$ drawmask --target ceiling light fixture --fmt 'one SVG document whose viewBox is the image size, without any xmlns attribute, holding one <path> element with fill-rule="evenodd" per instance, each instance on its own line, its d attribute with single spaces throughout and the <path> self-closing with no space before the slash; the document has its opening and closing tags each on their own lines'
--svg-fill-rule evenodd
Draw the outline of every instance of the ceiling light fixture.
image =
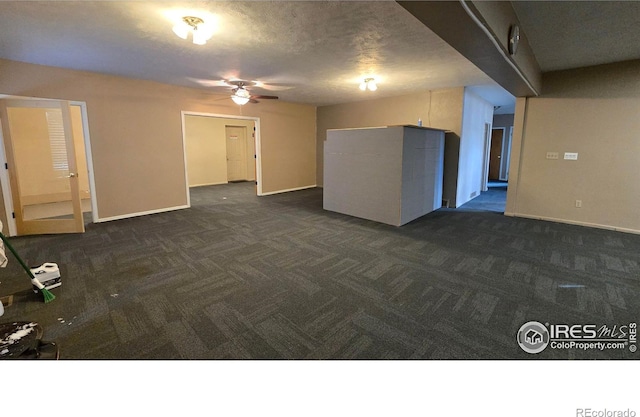
<svg viewBox="0 0 640 417">
<path fill-rule="evenodd" d="M 186 16 L 172 28 L 174 32 L 179 38 L 186 39 L 191 31 L 192 34 L 193 44 L 204 45 L 208 39 L 210 39 L 213 34 L 213 30 L 207 25 L 204 22 L 202 18 L 191 16 Z"/>
<path fill-rule="evenodd" d="M 232 93 L 231 98 L 236 104 L 240 105 L 244 105 L 250 101 L 250 94 L 248 90 L 247 90 L 243 87 L 238 87 L 238 88 L 234 90 L 233 95 Z"/>
<path fill-rule="evenodd" d="M 359 85 L 360 90 L 364 91 L 368 89 L 370 91 L 376 91 L 377 89 L 377 85 L 374 79 L 375 78 L 367 78 Z"/>
</svg>

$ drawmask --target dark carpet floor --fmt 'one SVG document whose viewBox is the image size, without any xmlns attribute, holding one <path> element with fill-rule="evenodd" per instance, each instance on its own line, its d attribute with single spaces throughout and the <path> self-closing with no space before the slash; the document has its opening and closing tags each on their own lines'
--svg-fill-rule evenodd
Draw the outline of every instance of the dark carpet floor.
<svg viewBox="0 0 640 417">
<path fill-rule="evenodd" d="M 525 353 L 516 343 L 516 331 L 526 322 L 622 325 L 638 320 L 640 309 L 640 236 L 590 228 L 508 217 L 485 209 L 496 206 L 497 196 L 485 193 L 459 209 L 441 209 L 399 228 L 326 211 L 322 207 L 322 189 L 312 189 L 257 198 L 252 184 L 233 184 L 192 189 L 192 208 L 88 226 L 83 235 L 36 236 L 11 238 L 14 248 L 31 265 L 55 261 L 60 267 L 63 285 L 51 291 L 58 297 L 52 303 L 43 304 L 41 295 L 32 293 L 29 279 L 9 253 L 9 265 L 1 271 L 0 295 L 15 295 L 0 321 L 36 320 L 44 327 L 45 339 L 57 341 L 63 359 L 527 359 L 622 359 L 639 357 L 626 349 L 601 351 L 560 350 L 548 349 L 536 355 Z M 483 210 L 483 197 L 489 201 Z"/>
</svg>

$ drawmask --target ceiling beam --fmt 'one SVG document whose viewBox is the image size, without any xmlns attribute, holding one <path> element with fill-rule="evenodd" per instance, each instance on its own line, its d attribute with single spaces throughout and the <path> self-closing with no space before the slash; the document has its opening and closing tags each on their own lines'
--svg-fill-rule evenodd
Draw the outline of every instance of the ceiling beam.
<svg viewBox="0 0 640 417">
<path fill-rule="evenodd" d="M 506 90 L 517 97 L 538 96 L 541 90 L 542 74 L 522 27 L 510 2 L 498 1 L 396 1 L 404 8 Z M 515 54 L 509 54 L 509 31 L 514 24 L 520 27 L 520 40 Z"/>
</svg>

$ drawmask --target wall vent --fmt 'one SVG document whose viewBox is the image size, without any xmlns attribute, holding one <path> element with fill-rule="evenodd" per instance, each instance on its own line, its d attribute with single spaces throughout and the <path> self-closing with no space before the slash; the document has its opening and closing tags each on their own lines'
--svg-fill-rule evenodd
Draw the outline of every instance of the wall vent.
<svg viewBox="0 0 640 417">
<path fill-rule="evenodd" d="M 477 191 L 475 191 L 470 194 L 470 198 L 474 198 L 477 194 Z"/>
</svg>

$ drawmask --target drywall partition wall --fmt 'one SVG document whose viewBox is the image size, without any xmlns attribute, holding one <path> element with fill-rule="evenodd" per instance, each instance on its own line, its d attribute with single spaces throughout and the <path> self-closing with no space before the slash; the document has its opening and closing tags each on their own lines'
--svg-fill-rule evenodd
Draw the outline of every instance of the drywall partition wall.
<svg viewBox="0 0 640 417">
<path fill-rule="evenodd" d="M 402 194 L 400 224 L 405 224 L 426 214 L 442 207 L 443 164 L 444 160 L 444 131 L 413 127 L 403 127 L 403 135 Z"/>
<path fill-rule="evenodd" d="M 490 103 L 471 92 L 465 89 L 462 119 L 462 132 L 460 141 L 459 160 L 455 206 L 458 207 L 480 195 L 482 189 L 484 170 L 486 137 L 485 136 L 485 124 L 491 125 L 493 116 L 493 107 Z"/>
<path fill-rule="evenodd" d="M 262 192 L 269 193 L 315 185 L 315 107 L 269 100 L 241 107 L 207 91 L 81 71 L 29 64 L 0 59 L 0 94 L 83 101 L 87 103 L 97 203 L 100 220 L 107 220 L 188 206 L 188 191 L 185 175 L 185 157 L 182 134 L 181 111 L 250 116 L 260 118 L 262 151 Z"/>
<path fill-rule="evenodd" d="M 518 99 L 515 117 L 510 177 L 506 214 L 636 232 L 640 232 L 640 217 L 637 213 L 640 206 L 640 183 L 638 179 L 640 160 L 640 142 L 638 135 L 640 128 L 640 61 L 627 62 L 545 74 L 543 95 L 535 98 Z M 578 160 L 564 160 L 565 152 L 578 154 Z M 558 159 L 547 159 L 547 152 L 558 152 Z M 581 207 L 576 207 L 576 201 L 580 202 Z"/>
<path fill-rule="evenodd" d="M 325 168 L 323 202 L 323 209 L 396 226 L 400 226 L 402 179 L 403 127 L 387 128 L 382 127 L 344 130 L 328 130 L 325 146 Z"/>
<path fill-rule="evenodd" d="M 452 131 L 447 136 L 447 143 L 450 135 L 455 139 L 461 132 L 463 95 L 464 87 L 429 91 L 407 95 L 319 107 L 317 111 L 317 175 L 318 185 L 322 185 L 323 175 L 323 155 L 327 129 L 361 128 L 373 126 L 414 125 L 421 119 L 424 126 Z M 457 168 L 452 175 L 456 176 Z"/>
<path fill-rule="evenodd" d="M 247 128 L 247 169 L 250 176 L 249 180 L 255 180 L 254 142 L 253 133 L 254 122 L 250 120 L 234 119 L 229 119 L 207 115 L 186 114 L 184 118 L 185 142 L 187 157 L 187 167 L 189 186 L 215 185 L 227 183 L 227 162 L 225 130 L 226 126 L 241 126 Z"/>
<path fill-rule="evenodd" d="M 324 209 L 396 226 L 400 226 L 441 207 L 442 199 L 442 171 L 444 140 L 444 131 L 417 127 L 396 126 L 349 129 L 328 130 L 324 151 L 325 159 L 323 205 Z"/>
</svg>

